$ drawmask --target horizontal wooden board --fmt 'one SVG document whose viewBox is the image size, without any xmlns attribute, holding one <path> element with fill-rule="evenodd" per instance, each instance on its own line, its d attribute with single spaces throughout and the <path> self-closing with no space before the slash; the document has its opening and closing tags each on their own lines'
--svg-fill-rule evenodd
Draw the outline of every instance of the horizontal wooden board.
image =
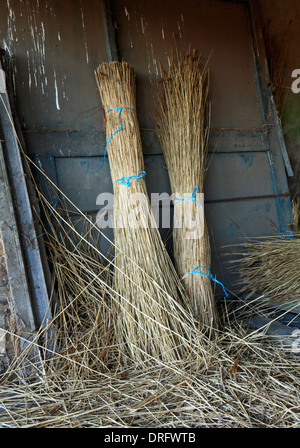
<svg viewBox="0 0 300 448">
<path fill-rule="evenodd" d="M 70 157 L 103 156 L 105 151 L 106 143 L 106 135 L 104 131 L 96 131 L 72 129 L 65 130 L 61 129 L 53 130 L 33 130 L 24 132 L 28 154 L 51 154 L 57 157 Z M 221 130 L 212 130 L 209 142 L 209 152 L 213 153 L 217 152 L 255 152 L 266 151 L 269 145 L 267 133 L 263 130 L 223 129 Z M 162 154 L 162 149 L 155 130 L 151 129 L 148 130 L 140 129 L 143 151 L 144 154 Z"/>
<path fill-rule="evenodd" d="M 205 185 L 205 201 L 219 201 L 242 198 L 247 198 L 260 196 L 273 195 L 273 186 L 271 182 L 269 162 L 267 153 L 249 153 L 219 154 L 215 153 L 209 157 Z M 113 193 L 113 188 L 111 176 L 108 158 L 98 157 L 63 157 L 55 159 L 56 175 L 59 188 L 83 211 L 96 210 L 96 199 L 99 194 L 105 192 Z M 154 156 L 145 156 L 146 182 L 149 194 L 154 193 L 171 193 L 168 172 L 163 155 Z M 139 173 L 131 173 L 135 176 Z"/>
</svg>

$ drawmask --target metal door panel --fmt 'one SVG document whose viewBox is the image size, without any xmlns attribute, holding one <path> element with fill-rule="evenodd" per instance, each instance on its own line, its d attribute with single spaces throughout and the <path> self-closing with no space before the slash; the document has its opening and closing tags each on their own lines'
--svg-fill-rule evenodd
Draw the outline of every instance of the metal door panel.
<svg viewBox="0 0 300 448">
<path fill-rule="evenodd" d="M 238 153 L 217 153 L 208 158 L 208 168 L 205 181 L 205 200 L 221 200 L 233 198 L 253 197 L 273 194 L 273 188 L 270 179 L 270 167 L 267 153 L 243 152 Z"/>
<path fill-rule="evenodd" d="M 242 249 L 238 245 L 244 242 L 248 239 L 263 235 L 271 235 L 276 232 L 277 214 L 276 200 L 273 198 L 262 199 L 256 198 L 251 200 L 227 202 L 221 202 L 207 203 L 205 206 L 205 213 L 209 228 L 212 263 L 212 269 L 217 279 L 222 282 L 231 290 L 235 290 L 238 288 L 236 284 L 238 276 L 234 265 L 230 264 L 230 261 L 237 258 L 231 253 L 240 253 Z M 222 290 L 217 291 L 222 294 Z"/>
<path fill-rule="evenodd" d="M 61 129 L 55 130 L 24 131 L 28 148 L 32 150 L 32 153 L 42 156 L 46 155 L 54 157 L 68 157 L 103 156 L 105 151 L 106 143 L 106 134 L 104 130 Z M 214 129 L 211 132 L 209 144 L 209 152 L 213 153 L 226 152 L 239 152 L 244 151 L 259 152 L 268 150 L 269 143 L 267 134 L 265 130 L 257 129 L 252 130 Z M 144 154 L 161 154 L 162 152 L 158 138 L 154 129 L 141 129 L 141 138 Z M 100 118 L 101 114 L 98 106 L 97 111 Z"/>
</svg>

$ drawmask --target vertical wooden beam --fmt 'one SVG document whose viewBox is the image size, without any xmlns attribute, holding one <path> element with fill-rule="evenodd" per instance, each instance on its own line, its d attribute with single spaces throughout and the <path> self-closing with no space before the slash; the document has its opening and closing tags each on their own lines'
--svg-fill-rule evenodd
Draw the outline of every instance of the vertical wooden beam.
<svg viewBox="0 0 300 448">
<path fill-rule="evenodd" d="M 24 356 L 21 367 L 25 374 L 31 376 L 33 370 L 38 369 L 39 373 L 42 369 L 40 354 L 36 338 L 36 326 L 32 308 L 31 301 L 20 241 L 18 229 L 10 187 L 9 177 L 7 171 L 3 149 L 0 141 L 0 213 L 1 221 L 0 228 L 6 272 L 5 284 L 1 288 L 2 303 L 5 296 L 10 314 L 15 322 L 16 330 L 16 335 L 14 337 L 21 352 Z M 10 329 L 3 328 L 4 332 Z M 18 351 L 14 355 L 19 356 Z"/>
<path fill-rule="evenodd" d="M 28 169 L 25 173 L 19 144 L 19 140 L 14 121 L 10 100 L 9 85 L 6 81 L 6 75 L 0 64 L 0 119 L 3 142 L 0 155 L 2 188 L 7 188 L 2 193 L 5 198 L 4 204 L 0 211 L 1 219 L 4 226 L 2 230 L 6 256 L 9 269 L 9 277 L 11 297 L 11 306 L 20 320 L 24 322 L 25 332 L 21 338 L 21 345 L 26 351 L 30 347 L 26 356 L 30 358 L 31 365 L 34 362 L 30 353 L 34 353 L 34 358 L 41 371 L 42 365 L 38 346 L 42 342 L 42 337 L 36 338 L 37 333 L 45 335 L 41 331 L 47 333 L 47 342 L 53 337 L 53 330 L 49 323 L 52 319 L 47 284 L 45 276 L 44 265 L 41 255 L 41 245 L 37 237 L 35 220 L 37 219 L 32 208 L 32 193 L 30 196 L 28 188 L 30 180 L 30 175 Z M 14 229 L 11 236 L 6 226 Z"/>
<path fill-rule="evenodd" d="M 251 0 L 249 0 L 248 7 L 248 13 L 250 17 L 252 33 L 254 55 L 257 65 L 260 77 L 261 89 L 264 90 L 265 106 L 265 113 L 266 119 L 274 128 L 275 134 L 274 136 L 280 149 L 288 177 L 293 177 L 294 175 L 284 140 L 276 106 L 273 95 L 272 86 L 269 74 L 268 64 L 263 36 L 263 32 L 261 20 L 261 15 L 258 3 Z"/>
<path fill-rule="evenodd" d="M 287 176 L 292 176 L 293 174 L 289 159 L 287 153 L 277 112 L 273 96 L 263 35 L 263 30 L 261 20 L 261 16 L 258 3 L 251 0 L 247 0 L 246 4 L 246 11 L 248 16 L 249 30 L 252 47 L 252 54 L 258 94 L 259 94 L 260 103 L 263 125 L 267 130 L 267 134 L 269 142 L 269 148 L 268 153 L 270 172 L 274 193 L 276 196 L 276 204 L 279 226 L 278 231 L 284 233 L 290 230 L 289 226 L 293 223 L 293 219 L 292 208 L 290 198 L 284 198 L 280 197 L 280 193 L 289 191 Z"/>
</svg>

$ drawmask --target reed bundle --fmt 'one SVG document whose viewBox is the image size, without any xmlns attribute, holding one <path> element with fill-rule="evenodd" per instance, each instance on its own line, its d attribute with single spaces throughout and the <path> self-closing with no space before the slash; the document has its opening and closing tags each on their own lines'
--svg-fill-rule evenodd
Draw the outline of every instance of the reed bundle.
<svg viewBox="0 0 300 448">
<path fill-rule="evenodd" d="M 232 261 L 235 266 L 240 278 L 239 282 L 242 286 L 241 293 L 247 292 L 248 298 L 255 294 L 262 295 L 262 303 L 274 304 L 282 302 L 292 308 L 299 307 L 300 301 L 300 243 L 299 220 L 299 199 L 293 201 L 292 205 L 294 220 L 294 230 L 288 234 L 283 234 L 277 235 L 267 238 L 256 238 L 239 245 L 240 251 Z"/>
<path fill-rule="evenodd" d="M 300 198 L 298 197 L 299 198 L 294 198 L 292 201 L 293 220 L 294 222 L 294 231 L 296 234 L 300 233 Z"/>
<path fill-rule="evenodd" d="M 249 297 L 254 294 L 264 295 L 264 303 L 277 303 L 281 302 L 291 307 L 299 306 L 300 302 L 300 266 L 299 262 L 300 258 L 300 235 L 296 233 L 292 239 L 288 236 L 271 237 L 266 240 L 256 240 L 242 244 L 238 259 L 234 261 L 237 265 L 237 269 L 240 276 L 239 282 L 243 285 L 241 292 L 247 291 Z"/>
<path fill-rule="evenodd" d="M 193 337 L 187 334 L 187 328 L 194 328 L 191 314 L 182 307 L 181 287 L 175 270 L 163 243 L 158 229 L 155 225 L 144 178 L 130 178 L 145 172 L 140 134 L 136 111 L 135 88 L 135 77 L 133 69 L 127 62 L 102 63 L 95 73 L 105 115 L 108 154 L 114 190 L 114 229 L 115 257 L 114 288 L 118 295 L 118 304 L 115 320 L 115 336 L 124 352 L 137 361 L 147 359 L 152 356 L 168 360 L 178 359 L 186 354 L 190 349 L 190 341 Z M 134 198 L 138 198 L 139 211 L 137 220 L 133 217 L 136 204 Z M 124 185 L 120 179 L 126 178 L 129 184 Z"/>
<path fill-rule="evenodd" d="M 156 130 L 160 140 L 169 174 L 172 192 L 179 201 L 174 200 L 174 227 L 173 231 L 174 255 L 178 274 L 190 273 L 199 265 L 203 274 L 187 274 L 183 279 L 183 284 L 187 292 L 188 306 L 192 308 L 195 318 L 208 328 L 212 329 L 217 327 L 217 315 L 211 281 L 208 275 L 211 262 L 209 236 L 203 209 L 203 194 L 196 196 L 196 200 L 180 200 L 191 197 L 197 187 L 202 194 L 207 166 L 207 157 L 210 114 L 208 100 L 208 94 L 209 88 L 207 64 L 202 69 L 200 58 L 190 52 L 185 55 L 174 54 L 170 60 L 167 73 L 161 70 L 162 76 L 163 92 L 158 94 L 158 102 L 156 122 Z M 197 227 L 191 233 L 191 225 L 194 221 Z"/>
</svg>

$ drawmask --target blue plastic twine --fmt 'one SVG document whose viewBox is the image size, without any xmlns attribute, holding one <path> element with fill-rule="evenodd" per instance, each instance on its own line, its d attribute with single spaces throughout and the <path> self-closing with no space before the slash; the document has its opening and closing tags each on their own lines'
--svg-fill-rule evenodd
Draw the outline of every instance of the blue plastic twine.
<svg viewBox="0 0 300 448">
<path fill-rule="evenodd" d="M 199 203 L 201 205 L 203 204 L 199 201 L 198 201 L 195 199 L 197 194 L 199 190 L 199 187 L 195 187 L 193 191 L 191 196 L 190 197 L 185 199 L 186 198 L 176 198 L 175 196 L 174 200 L 177 201 L 182 201 L 180 202 L 187 201 L 191 201 Z"/>
<path fill-rule="evenodd" d="M 118 179 L 114 182 L 114 184 L 118 182 L 120 182 L 127 187 L 130 187 L 130 180 L 131 178 L 135 178 L 137 183 L 138 182 L 146 175 L 146 173 L 145 171 L 141 171 L 137 176 L 131 176 L 125 177 Z"/>
<path fill-rule="evenodd" d="M 133 108 L 127 107 L 121 106 L 123 107 L 118 107 L 110 109 L 105 113 L 108 113 L 115 110 L 119 110 L 118 117 L 120 127 L 115 131 L 113 133 L 109 138 L 106 145 L 104 154 L 104 158 L 106 157 L 107 149 L 110 142 L 114 135 L 121 130 L 122 130 L 123 126 L 121 122 L 121 114 L 123 109 L 135 110 Z"/>
<path fill-rule="evenodd" d="M 197 266 L 193 271 L 189 272 L 185 273 L 187 274 L 183 274 L 181 275 L 192 274 L 201 274 L 205 276 L 210 278 L 210 279 L 216 283 L 221 285 L 225 294 L 226 297 L 229 297 L 229 295 L 226 290 L 223 284 L 215 278 L 212 275 L 210 271 L 207 267 L 203 266 Z M 199 272 L 198 269 L 202 269 L 200 268 L 205 269 L 208 271 L 208 274 L 204 272 Z"/>
<path fill-rule="evenodd" d="M 292 231 L 287 235 L 282 235 L 282 239 L 288 239 L 286 240 L 293 239 L 294 239 L 294 231 Z"/>
</svg>

